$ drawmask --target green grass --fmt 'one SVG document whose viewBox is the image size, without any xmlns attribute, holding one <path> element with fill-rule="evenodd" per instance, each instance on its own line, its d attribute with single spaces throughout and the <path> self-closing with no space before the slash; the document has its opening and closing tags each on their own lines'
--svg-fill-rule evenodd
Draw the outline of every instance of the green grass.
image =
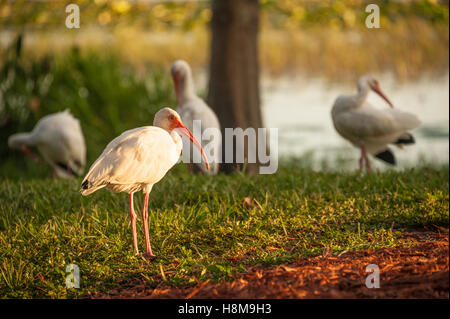
<svg viewBox="0 0 450 319">
<path fill-rule="evenodd" d="M 178 165 L 153 189 L 150 199 L 150 225 L 152 248 L 158 259 L 151 261 L 133 257 L 127 194 L 115 194 L 102 190 L 87 197 L 79 195 L 80 179 L 67 180 L 35 179 L 3 179 L 0 184 L 0 297 L 7 298 L 51 297 L 56 298 L 81 297 L 95 291 L 107 291 L 130 279 L 142 280 L 154 286 L 164 278 L 169 285 L 185 285 L 208 279 L 217 280 L 229 278 L 232 274 L 245 272 L 247 267 L 257 264 L 270 265 L 292 261 L 299 257 L 320 255 L 325 247 L 330 247 L 335 255 L 342 251 L 405 245 L 399 239 L 402 230 L 431 228 L 435 226 L 448 227 L 449 217 L 449 166 L 417 168 L 400 172 L 390 171 L 361 176 L 356 173 L 316 172 L 292 164 L 284 163 L 276 175 L 247 176 L 237 173 L 231 176 L 206 177 L 188 175 L 183 165 Z M 78 264 L 81 274 L 81 289 L 67 289 L 65 285 L 65 267 L 71 263 Z M 138 235 L 140 251 L 144 250 L 143 227 L 138 219 Z M 135 201 L 138 216 L 141 212 L 142 194 L 138 194 Z M 245 197 L 253 198 L 253 205 L 248 208 L 241 205 Z"/>
</svg>

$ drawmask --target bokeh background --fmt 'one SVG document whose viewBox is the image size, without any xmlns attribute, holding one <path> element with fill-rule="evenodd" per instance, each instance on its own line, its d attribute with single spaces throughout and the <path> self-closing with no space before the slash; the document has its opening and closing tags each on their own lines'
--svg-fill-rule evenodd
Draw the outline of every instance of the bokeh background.
<svg viewBox="0 0 450 319">
<path fill-rule="evenodd" d="M 151 124 L 155 111 L 164 106 L 177 105 L 168 68 L 174 60 L 182 58 L 192 65 L 198 93 L 206 97 L 209 73 L 211 4 L 209 0 L 178 1 L 148 0 L 42 1 L 38 0 L 18 1 L 1 0 L 0 5 L 0 175 L 10 177 L 25 176 L 48 176 L 48 168 L 42 167 L 7 148 L 7 137 L 14 132 L 31 130 L 38 119 L 47 114 L 69 108 L 81 121 L 88 148 L 88 166 L 97 157 L 108 142 L 126 129 Z M 335 133 L 329 113 L 334 100 L 339 94 L 355 92 L 357 77 L 370 72 L 379 79 L 381 86 L 396 107 L 416 113 L 424 124 L 414 132 L 418 145 L 396 152 L 401 168 L 426 163 L 449 163 L 449 119 L 449 30 L 448 1 L 428 0 L 395 1 L 331 0 L 261 0 L 261 24 L 259 36 L 261 75 L 261 105 L 265 127 L 279 127 L 280 157 L 319 169 L 341 169 L 346 166 L 355 168 L 358 151 Z M 81 29 L 67 29 L 65 8 L 68 3 L 78 3 L 81 13 Z M 379 4 L 381 11 L 381 29 L 367 29 L 365 6 L 370 3 Z M 383 104 L 376 96 L 370 96 L 371 102 L 383 108 Z"/>
</svg>

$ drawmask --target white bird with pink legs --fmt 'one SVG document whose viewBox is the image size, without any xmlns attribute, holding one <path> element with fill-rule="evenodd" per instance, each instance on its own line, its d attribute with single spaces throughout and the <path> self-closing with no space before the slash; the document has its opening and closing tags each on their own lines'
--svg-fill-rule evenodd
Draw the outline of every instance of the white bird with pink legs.
<svg viewBox="0 0 450 319">
<path fill-rule="evenodd" d="M 335 101 L 331 111 L 332 119 L 335 128 L 339 134 L 361 150 L 361 156 L 359 162 L 359 167 L 361 171 L 365 165 L 368 172 L 371 168 L 368 153 L 383 161 L 392 165 L 396 164 L 395 156 L 388 145 L 393 144 L 401 148 L 405 145 L 415 143 L 415 139 L 409 131 L 417 128 L 420 124 L 419 119 L 413 114 L 396 109 L 391 102 L 382 91 L 377 80 L 370 76 L 363 76 L 358 81 L 358 93 L 354 95 L 341 95 Z M 374 91 L 389 104 L 390 108 L 380 109 L 373 106 L 366 101 L 371 90 Z"/>
<path fill-rule="evenodd" d="M 151 248 L 148 225 L 148 204 L 149 194 L 154 184 L 160 181 L 170 169 L 178 162 L 182 148 L 182 140 L 178 133 L 186 136 L 200 151 L 203 157 L 205 168 L 209 170 L 209 165 L 202 147 L 189 130 L 182 122 L 178 113 L 169 108 L 164 108 L 157 112 L 154 119 L 153 126 L 147 126 L 133 129 L 126 131 L 111 141 L 97 160 L 92 165 L 82 183 L 81 195 L 88 195 L 102 188 L 115 192 L 124 192 L 129 193 L 131 226 L 135 256 L 139 255 L 136 228 L 136 216 L 133 198 L 135 192 L 144 191 L 144 200 L 142 212 L 142 218 L 144 229 L 146 248 L 145 256 L 149 258 L 155 257 Z"/>
<path fill-rule="evenodd" d="M 173 79 L 178 106 L 176 111 L 180 114 L 181 118 L 188 129 L 195 133 L 194 125 L 194 121 L 198 121 L 201 124 L 200 131 L 202 138 L 200 142 L 207 154 L 212 169 L 208 172 L 203 165 L 192 166 L 194 154 L 187 149 L 191 145 L 185 145 L 183 152 L 189 154 L 189 162 L 190 171 L 196 170 L 193 167 L 198 167 L 204 174 L 217 174 L 219 170 L 220 157 L 222 141 L 221 128 L 218 118 L 214 112 L 202 99 L 198 97 L 195 91 L 191 68 L 188 63 L 182 60 L 177 60 L 172 64 L 171 73 Z M 204 132 L 208 129 L 210 133 L 216 133 L 209 136 L 203 136 L 208 134 Z"/>
<path fill-rule="evenodd" d="M 31 132 L 27 133 L 19 133 L 11 135 L 8 140 L 9 147 L 13 149 L 19 150 L 37 162 L 41 161 L 39 156 L 30 151 L 30 147 L 36 147 L 43 158 L 52 168 L 53 178 L 59 177 L 66 178 L 70 178 L 74 174 L 79 175 L 83 173 L 86 159 L 86 146 L 79 120 L 73 117 L 69 110 L 47 115 L 39 120 Z"/>
</svg>

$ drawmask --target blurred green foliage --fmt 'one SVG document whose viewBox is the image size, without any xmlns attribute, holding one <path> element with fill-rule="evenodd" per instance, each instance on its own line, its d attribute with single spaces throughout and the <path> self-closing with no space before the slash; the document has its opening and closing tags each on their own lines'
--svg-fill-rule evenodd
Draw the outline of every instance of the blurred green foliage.
<svg viewBox="0 0 450 319">
<path fill-rule="evenodd" d="M 272 27 L 279 28 L 293 27 L 300 28 L 310 27 L 320 25 L 346 28 L 365 27 L 365 20 L 368 13 L 364 11 L 368 4 L 377 4 L 380 8 L 380 15 L 384 18 L 387 23 L 393 23 L 406 18 L 417 18 L 432 22 L 441 22 L 448 23 L 448 9 L 449 1 L 425 0 L 398 1 L 392 0 L 322 0 L 318 1 L 308 0 L 261 0 L 262 8 L 268 9 L 262 12 L 267 15 L 268 25 Z"/>
<path fill-rule="evenodd" d="M 21 49 L 22 37 L 20 36 L 6 51 L 6 60 L 0 68 L 0 141 L 0 166 L 9 156 L 24 166 L 22 155 L 8 149 L 7 140 L 8 136 L 16 132 L 32 130 L 38 119 L 48 114 L 69 109 L 74 116 L 80 119 L 88 150 L 88 165 L 96 158 L 111 139 L 128 129 L 145 125 L 152 125 L 154 114 L 160 107 L 175 105 L 171 80 L 167 71 L 159 67 L 148 65 L 142 74 L 137 74 L 133 68 L 119 62 L 113 54 L 102 52 L 101 55 L 93 53 L 82 53 L 74 47 L 69 54 L 59 57 L 48 55 L 41 59 L 30 61 L 21 58 Z"/>
<path fill-rule="evenodd" d="M 285 28 L 291 26 L 302 28 L 315 25 L 338 25 L 344 27 L 353 27 L 364 24 L 366 13 L 365 8 L 370 2 L 380 5 L 381 14 L 391 22 L 408 17 L 415 17 L 434 22 L 448 22 L 448 0 L 416 0 L 406 1 L 384 0 L 261 0 L 262 13 L 265 17 L 262 24 L 272 28 Z M 205 27 L 211 19 L 210 1 L 206 0 L 201 1 L 177 2 L 163 1 L 91 0 L 75 0 L 70 2 L 79 4 L 83 25 L 94 24 L 104 26 L 127 25 L 158 31 L 179 28 L 187 30 L 199 27 Z M 16 1 L 0 1 L 0 25 L 7 26 L 31 26 L 44 29 L 50 26 L 63 26 L 63 22 L 66 16 L 65 8 L 68 3 L 64 1 L 39 1 L 20 0 Z"/>
<path fill-rule="evenodd" d="M 299 73 L 322 77 L 332 80 L 352 82 L 361 74 L 391 72 L 400 82 L 416 78 L 426 73 L 441 75 L 448 71 L 448 44 L 449 0 L 441 0 L 261 0 L 260 60 L 263 71 L 273 76 L 278 76 L 287 73 Z M 209 24 L 211 17 L 211 1 L 207 0 L 174 2 L 158 0 L 74 0 L 80 7 L 81 29 L 67 29 L 64 22 L 68 15 L 65 11 L 67 1 L 40 1 L 18 0 L 0 2 L 0 65 L 3 61 L 3 44 L 9 44 L 15 33 L 24 32 L 26 40 L 23 53 L 30 59 L 40 59 L 50 51 L 53 55 L 64 53 L 75 43 L 80 46 L 80 50 L 114 51 L 117 56 L 127 63 L 139 67 L 148 62 L 167 67 L 176 59 L 182 58 L 190 63 L 193 68 L 204 68 L 209 62 L 210 41 Z M 373 3 L 378 4 L 381 12 L 379 29 L 369 29 L 364 25 L 367 15 L 366 6 Z"/>
</svg>

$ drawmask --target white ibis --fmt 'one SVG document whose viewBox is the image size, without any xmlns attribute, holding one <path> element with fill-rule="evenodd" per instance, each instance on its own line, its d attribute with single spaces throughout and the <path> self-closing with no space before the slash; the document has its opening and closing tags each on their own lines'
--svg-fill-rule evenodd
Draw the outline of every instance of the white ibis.
<svg viewBox="0 0 450 319">
<path fill-rule="evenodd" d="M 355 95 L 342 95 L 337 98 L 332 109 L 332 119 L 337 132 L 343 137 L 348 140 L 355 146 L 361 149 L 361 156 L 359 162 L 360 171 L 362 170 L 365 162 L 367 171 L 370 171 L 370 163 L 367 153 L 374 155 L 375 157 L 395 166 L 396 163 L 394 155 L 387 144 L 394 144 L 401 148 L 404 144 L 415 144 L 414 137 L 408 131 L 420 126 L 420 120 L 413 114 L 394 109 L 393 105 L 380 88 L 378 81 L 370 76 L 363 76 L 358 81 L 358 93 Z M 391 108 L 381 109 L 376 108 L 366 102 L 370 90 L 373 90 L 387 102 Z"/>
<path fill-rule="evenodd" d="M 55 113 L 41 118 L 30 133 L 18 133 L 10 136 L 8 140 L 8 144 L 10 148 L 20 150 L 37 162 L 41 161 L 39 157 L 30 151 L 29 147 L 36 147 L 46 162 L 52 167 L 53 173 L 53 178 L 57 177 L 67 178 L 72 176 L 72 173 L 79 174 L 83 173 L 85 164 L 86 150 L 85 142 L 79 121 L 70 114 L 69 109 L 61 112 Z"/>
<path fill-rule="evenodd" d="M 185 135 L 200 150 L 205 161 L 206 169 L 210 168 L 200 144 L 182 122 L 178 113 L 169 108 L 164 108 L 157 112 L 154 119 L 153 126 L 146 126 L 126 131 L 111 141 L 100 156 L 92 165 L 82 183 L 81 195 L 88 195 L 102 188 L 115 192 L 125 192 L 129 194 L 131 224 L 135 256 L 139 255 L 136 230 L 136 215 L 134 211 L 133 194 L 142 190 L 144 194 L 144 200 L 142 212 L 146 245 L 145 257 L 151 258 L 155 257 L 151 249 L 148 226 L 148 198 L 153 185 L 162 179 L 171 167 L 175 165 L 179 159 L 182 148 L 182 139 L 176 132 Z"/>
<path fill-rule="evenodd" d="M 190 130 L 194 132 L 194 120 L 201 121 L 201 132 L 202 136 L 201 143 L 202 147 L 206 149 L 209 156 L 208 160 L 211 165 L 211 171 L 206 171 L 202 165 L 197 165 L 203 173 L 218 174 L 222 140 L 220 123 L 215 113 L 202 99 L 197 96 L 195 92 L 191 69 L 188 63 L 182 60 L 177 60 L 172 64 L 171 73 L 173 79 L 178 106 L 177 111 L 180 115 L 183 122 Z M 208 127 L 216 130 L 217 134 L 213 136 L 204 138 L 203 134 Z M 189 167 L 192 172 L 193 153 L 189 151 L 190 157 L 190 162 Z"/>
</svg>

